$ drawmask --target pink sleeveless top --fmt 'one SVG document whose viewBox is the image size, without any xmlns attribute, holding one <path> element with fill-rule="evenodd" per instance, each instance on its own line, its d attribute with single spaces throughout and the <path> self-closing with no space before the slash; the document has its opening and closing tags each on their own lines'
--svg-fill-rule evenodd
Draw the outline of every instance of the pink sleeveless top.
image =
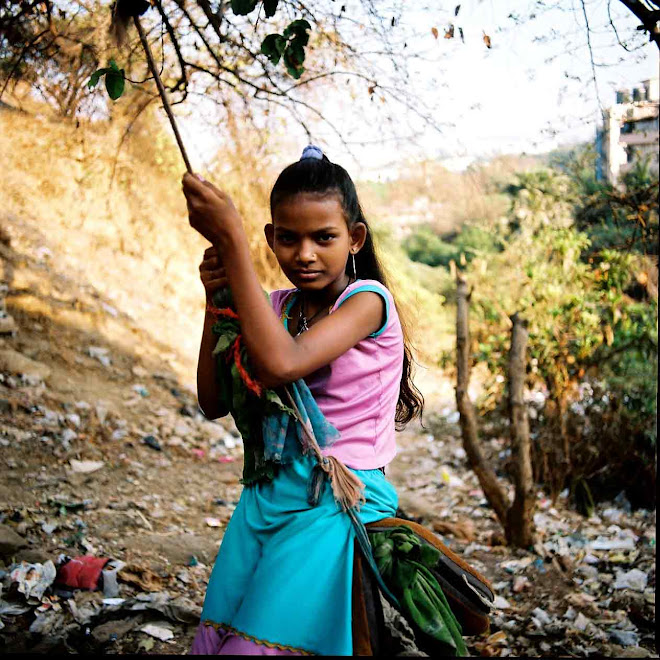
<svg viewBox="0 0 660 660">
<path fill-rule="evenodd" d="M 331 314 L 346 300 L 360 291 L 373 291 L 385 298 L 386 318 L 383 326 L 327 365 L 308 375 L 304 379 L 324 415 L 340 432 L 340 436 L 331 447 L 322 452 L 326 455 L 333 455 L 350 467 L 356 469 L 374 469 L 384 466 L 392 460 L 396 453 L 395 430 L 395 416 L 403 367 L 403 338 L 401 326 L 391 293 L 386 287 L 376 280 L 358 279 L 341 294 L 331 309 Z M 272 306 L 287 327 L 287 313 L 294 303 L 296 289 L 279 289 L 270 294 Z"/>
</svg>

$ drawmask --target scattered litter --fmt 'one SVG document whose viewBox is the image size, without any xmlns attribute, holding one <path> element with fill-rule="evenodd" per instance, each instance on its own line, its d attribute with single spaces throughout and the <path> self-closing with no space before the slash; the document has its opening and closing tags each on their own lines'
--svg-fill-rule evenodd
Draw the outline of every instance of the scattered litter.
<svg viewBox="0 0 660 660">
<path fill-rule="evenodd" d="M 140 396 L 144 397 L 148 397 L 149 395 L 148 389 L 143 385 L 139 384 L 134 384 L 132 388 L 136 393 L 140 394 Z"/>
<path fill-rule="evenodd" d="M 143 438 L 143 443 L 152 448 L 158 451 L 162 450 L 161 446 L 157 439 L 152 435 L 148 435 Z"/>
<path fill-rule="evenodd" d="M 586 631 L 587 626 L 591 621 L 580 612 L 575 619 L 573 623 L 573 627 L 581 631 Z"/>
<path fill-rule="evenodd" d="M 528 578 L 524 576 L 516 576 L 513 582 L 512 589 L 514 593 L 519 593 L 523 591 L 530 584 Z"/>
<path fill-rule="evenodd" d="M 55 523 L 50 523 L 44 522 L 41 526 L 42 529 L 47 535 L 51 535 L 54 531 L 58 529 L 58 525 Z"/>
<path fill-rule="evenodd" d="M 633 631 L 621 630 L 613 628 L 609 630 L 610 639 L 624 647 L 637 646 L 639 643 L 639 634 Z"/>
<path fill-rule="evenodd" d="M 103 589 L 103 593 L 106 598 L 115 598 L 119 592 L 119 586 L 117 581 L 118 573 L 126 564 L 119 560 L 112 560 L 106 564 L 102 571 Z"/>
<path fill-rule="evenodd" d="M 75 589 L 80 589 L 95 590 L 99 585 L 99 581 L 102 574 L 103 568 L 108 562 L 108 558 L 97 557 L 86 555 L 72 558 L 61 565 L 57 572 L 57 583 Z"/>
<path fill-rule="evenodd" d="M 103 366 L 108 367 L 111 365 L 111 360 L 108 354 L 110 349 L 101 347 L 93 346 L 88 346 L 88 354 L 93 358 L 97 359 Z"/>
<path fill-rule="evenodd" d="M 26 600 L 33 599 L 41 600 L 46 590 L 55 580 L 57 573 L 55 566 L 52 561 L 49 560 L 43 564 L 37 563 L 31 564 L 24 561 L 10 573 L 11 581 L 18 583 L 18 591 L 25 595 Z"/>
<path fill-rule="evenodd" d="M 502 610 L 511 608 L 510 603 L 504 598 L 502 596 L 496 595 L 494 599 L 493 604 L 494 609 Z"/>
<path fill-rule="evenodd" d="M 92 473 L 104 467 L 105 463 L 104 461 L 90 461 L 92 460 L 81 461 L 74 459 L 70 459 L 70 466 L 73 472 L 85 474 Z"/>
<path fill-rule="evenodd" d="M 221 519 L 218 518 L 208 517 L 205 520 L 206 525 L 210 527 L 222 527 L 224 523 Z"/>
<path fill-rule="evenodd" d="M 139 365 L 133 365 L 131 369 L 132 372 L 136 377 L 143 378 L 147 377 L 149 373 L 146 369 Z"/>
<path fill-rule="evenodd" d="M 599 536 L 595 541 L 590 544 L 591 549 L 596 550 L 610 551 L 611 550 L 631 550 L 635 549 L 635 540 L 630 536 L 620 539 L 609 539 L 605 537 Z"/>
<path fill-rule="evenodd" d="M 67 451 L 71 448 L 70 443 L 78 437 L 76 432 L 71 429 L 63 429 L 60 439 L 64 447 Z"/>
<path fill-rule="evenodd" d="M 541 608 L 537 607 L 531 613 L 533 619 L 537 619 L 540 624 L 539 628 L 540 627 L 547 625 L 551 623 L 551 619 L 547 612 Z"/>
<path fill-rule="evenodd" d="M 75 413 L 70 413 L 65 416 L 65 419 L 75 426 L 76 428 L 80 427 L 81 423 L 81 419 L 79 415 Z"/>
<path fill-rule="evenodd" d="M 648 577 L 646 573 L 638 569 L 632 569 L 626 573 L 620 570 L 616 570 L 616 579 L 613 586 L 614 589 L 624 589 L 628 588 L 642 592 L 646 588 Z"/>
</svg>

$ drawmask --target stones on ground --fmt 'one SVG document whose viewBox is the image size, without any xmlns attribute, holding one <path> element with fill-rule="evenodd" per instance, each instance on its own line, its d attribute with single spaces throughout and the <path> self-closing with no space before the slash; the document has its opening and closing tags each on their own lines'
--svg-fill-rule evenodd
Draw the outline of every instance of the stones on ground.
<svg viewBox="0 0 660 660">
<path fill-rule="evenodd" d="M 110 620 L 96 627 L 92 630 L 91 634 L 95 641 L 100 644 L 116 641 L 124 637 L 128 633 L 136 628 L 143 622 L 143 615 L 139 615 L 119 620 Z"/>
<path fill-rule="evenodd" d="M 0 335 L 14 335 L 18 332 L 18 327 L 13 317 L 2 310 L 0 310 Z"/>
<path fill-rule="evenodd" d="M 4 524 L 0 524 L 0 558 L 10 558 L 16 554 L 19 550 L 27 545 L 27 541 L 9 526 Z"/>
<path fill-rule="evenodd" d="M 11 373 L 22 376 L 30 384 L 37 384 L 48 379 L 51 374 L 51 369 L 46 365 L 40 362 L 33 360 L 14 350 L 5 348 L 0 350 L 0 371 Z"/>
<path fill-rule="evenodd" d="M 93 358 L 98 360 L 102 365 L 106 367 L 110 367 L 111 363 L 111 358 L 109 355 L 109 349 L 104 347 L 93 346 L 89 346 L 87 350 L 89 356 Z"/>
</svg>

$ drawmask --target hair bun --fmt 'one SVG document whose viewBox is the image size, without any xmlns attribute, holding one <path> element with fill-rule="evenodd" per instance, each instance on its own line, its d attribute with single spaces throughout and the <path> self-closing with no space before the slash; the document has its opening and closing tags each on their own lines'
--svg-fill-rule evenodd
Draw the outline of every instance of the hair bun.
<svg viewBox="0 0 660 660">
<path fill-rule="evenodd" d="M 323 151 L 319 147 L 312 145 L 308 145 L 303 151 L 300 160 L 311 158 L 314 159 L 323 160 L 324 156 Z"/>
</svg>

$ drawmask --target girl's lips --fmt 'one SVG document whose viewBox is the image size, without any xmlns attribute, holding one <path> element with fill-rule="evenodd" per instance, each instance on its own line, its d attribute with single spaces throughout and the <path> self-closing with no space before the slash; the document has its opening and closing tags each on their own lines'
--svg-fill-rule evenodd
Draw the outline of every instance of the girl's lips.
<svg viewBox="0 0 660 660">
<path fill-rule="evenodd" d="M 300 271 L 296 271 L 296 276 L 301 279 L 305 280 L 309 280 L 314 279 L 321 273 L 318 271 L 308 272 Z"/>
</svg>

